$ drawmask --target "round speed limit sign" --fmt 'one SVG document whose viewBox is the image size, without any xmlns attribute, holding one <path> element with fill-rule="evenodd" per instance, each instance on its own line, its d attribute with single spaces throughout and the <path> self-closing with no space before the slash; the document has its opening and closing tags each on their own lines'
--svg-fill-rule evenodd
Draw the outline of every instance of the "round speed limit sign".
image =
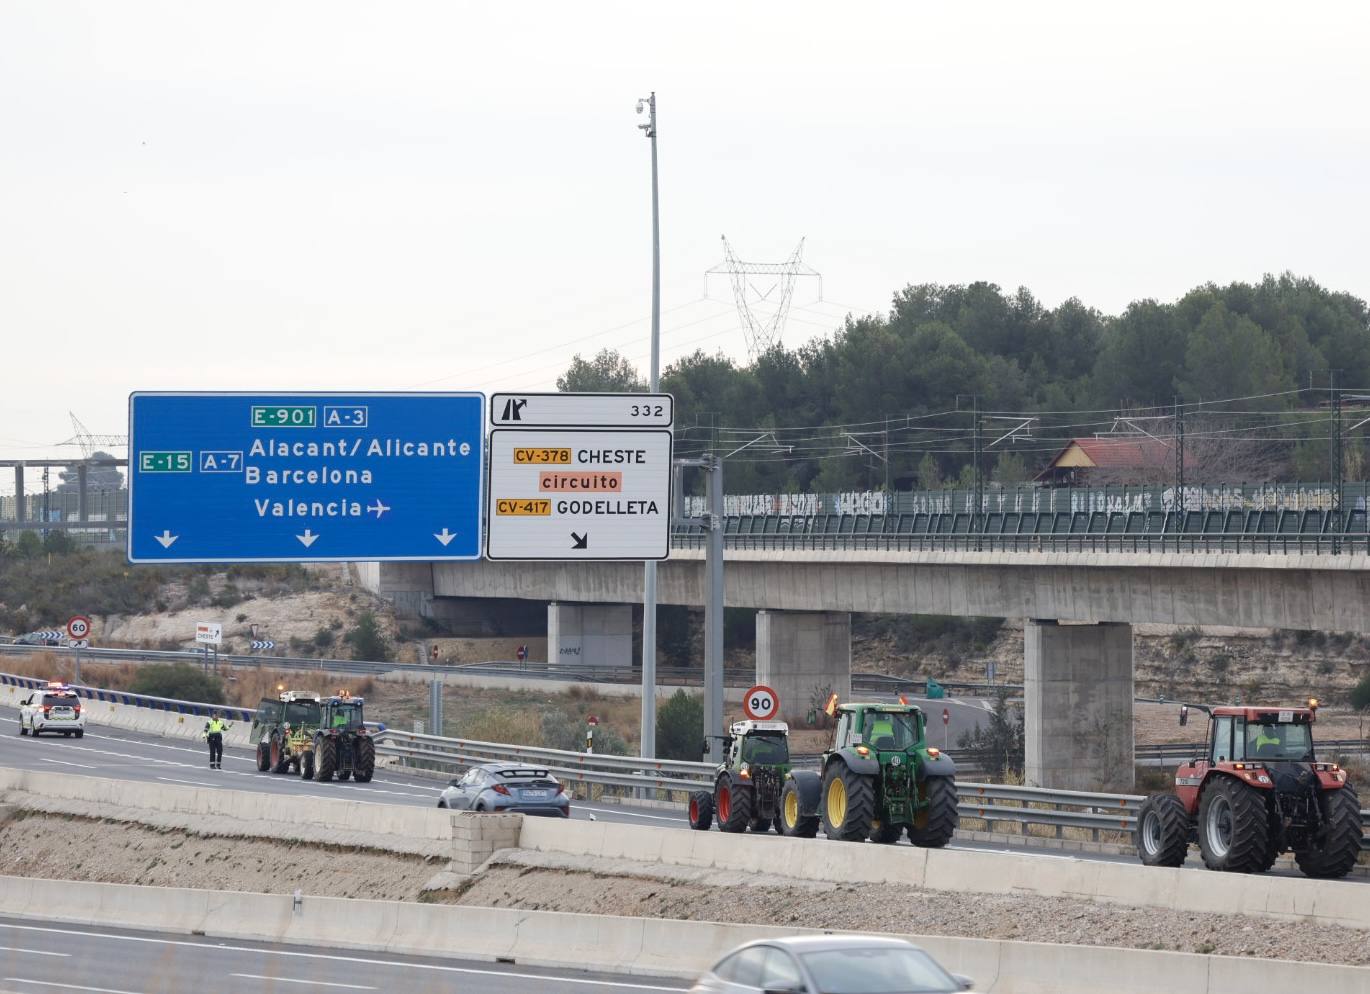
<svg viewBox="0 0 1370 994">
<path fill-rule="evenodd" d="M 84 639 L 89 635 L 91 627 L 90 619 L 84 616 L 75 616 L 68 620 L 66 630 L 69 638 L 74 641 L 79 641 Z"/>
<path fill-rule="evenodd" d="M 768 686 L 758 685 L 748 689 L 743 699 L 743 713 L 750 720 L 769 720 L 775 718 L 779 712 L 779 701 L 776 692 Z"/>
</svg>

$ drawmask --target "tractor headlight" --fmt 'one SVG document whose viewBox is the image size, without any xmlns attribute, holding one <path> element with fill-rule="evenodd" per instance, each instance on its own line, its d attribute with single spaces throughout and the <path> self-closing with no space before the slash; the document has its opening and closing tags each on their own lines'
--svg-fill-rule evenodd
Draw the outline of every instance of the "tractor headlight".
<svg viewBox="0 0 1370 994">
<path fill-rule="evenodd" d="M 1257 776 L 1256 779 L 1257 782 L 1263 784 L 1270 784 L 1271 782 L 1270 777 L 1263 773 Z"/>
</svg>

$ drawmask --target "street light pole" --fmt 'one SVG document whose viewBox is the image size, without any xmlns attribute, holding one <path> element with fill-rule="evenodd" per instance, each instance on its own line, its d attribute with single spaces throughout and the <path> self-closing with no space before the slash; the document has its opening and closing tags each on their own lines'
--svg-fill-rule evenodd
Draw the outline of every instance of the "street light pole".
<svg viewBox="0 0 1370 994">
<path fill-rule="evenodd" d="M 648 560 L 644 565 L 644 604 L 642 639 L 642 672 L 640 756 L 650 758 L 655 757 L 657 612 L 657 563 Z M 648 114 L 647 122 L 638 126 L 650 140 L 651 153 L 652 229 L 652 312 L 649 390 L 655 394 L 659 389 L 660 331 L 660 254 L 656 101 L 654 90 L 647 99 L 636 102 L 639 115 L 646 109 Z"/>
</svg>

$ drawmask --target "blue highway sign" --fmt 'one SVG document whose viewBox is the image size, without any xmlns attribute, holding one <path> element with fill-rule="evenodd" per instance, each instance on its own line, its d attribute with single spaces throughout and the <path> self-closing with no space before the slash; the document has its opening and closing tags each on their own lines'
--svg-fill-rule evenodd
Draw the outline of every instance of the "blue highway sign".
<svg viewBox="0 0 1370 994">
<path fill-rule="evenodd" d="M 128 559 L 137 563 L 429 560 L 475 560 L 481 556 L 485 403 L 482 393 L 405 394 L 279 393 L 146 393 L 130 395 Z"/>
</svg>

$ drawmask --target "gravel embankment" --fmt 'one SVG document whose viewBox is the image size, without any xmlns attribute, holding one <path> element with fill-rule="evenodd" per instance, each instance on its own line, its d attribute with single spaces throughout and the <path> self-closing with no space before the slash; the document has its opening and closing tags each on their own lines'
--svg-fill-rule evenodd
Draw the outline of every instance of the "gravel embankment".
<svg viewBox="0 0 1370 994">
<path fill-rule="evenodd" d="M 947 893 L 900 886 L 788 885 L 779 878 L 750 885 L 728 884 L 700 871 L 658 876 L 601 875 L 527 863 L 550 862 L 536 853 L 504 854 L 464 892 L 443 898 L 467 905 L 623 915 L 837 929 L 1124 947 L 1370 966 L 1370 936 L 1364 931 L 1235 915 L 1197 914 L 1042 897 Z"/>
</svg>

